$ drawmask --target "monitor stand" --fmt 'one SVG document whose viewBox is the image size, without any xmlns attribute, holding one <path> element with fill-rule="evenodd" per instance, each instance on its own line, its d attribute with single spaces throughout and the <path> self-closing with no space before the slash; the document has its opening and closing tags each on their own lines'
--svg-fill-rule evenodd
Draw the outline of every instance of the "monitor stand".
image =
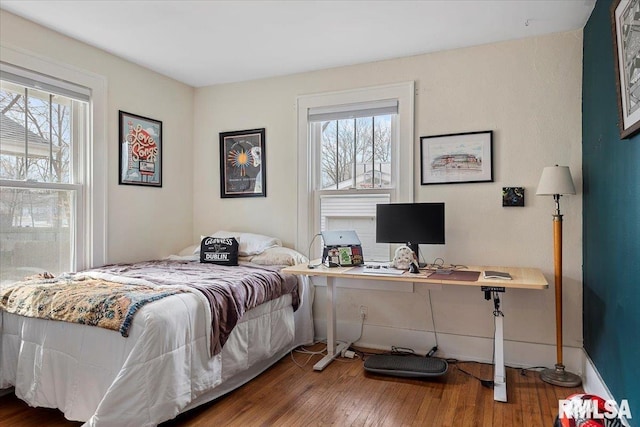
<svg viewBox="0 0 640 427">
<path fill-rule="evenodd" d="M 428 263 L 425 263 L 420 261 L 419 250 L 419 244 L 412 244 L 411 242 L 407 242 L 407 246 L 412 249 L 417 259 L 419 268 L 423 268 L 427 267 Z"/>
</svg>

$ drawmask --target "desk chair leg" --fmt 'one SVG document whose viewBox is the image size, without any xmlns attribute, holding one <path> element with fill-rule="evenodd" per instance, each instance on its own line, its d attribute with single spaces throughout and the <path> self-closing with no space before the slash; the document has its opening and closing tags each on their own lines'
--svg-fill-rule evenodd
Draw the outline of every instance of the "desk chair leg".
<svg viewBox="0 0 640 427">
<path fill-rule="evenodd" d="M 314 370 L 321 371 L 345 350 L 352 344 L 350 343 L 343 343 L 336 346 L 336 305 L 334 279 L 333 277 L 327 277 L 327 302 L 327 355 L 314 365 Z"/>
</svg>

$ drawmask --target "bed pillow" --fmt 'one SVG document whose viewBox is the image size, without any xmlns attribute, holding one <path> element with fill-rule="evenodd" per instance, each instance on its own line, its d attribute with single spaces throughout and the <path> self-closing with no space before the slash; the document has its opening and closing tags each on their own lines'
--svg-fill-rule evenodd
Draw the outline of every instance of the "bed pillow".
<svg viewBox="0 0 640 427">
<path fill-rule="evenodd" d="M 240 238 L 240 254 L 244 256 L 256 255 L 261 253 L 270 248 L 281 246 L 282 244 L 281 240 L 273 237 L 258 234 L 248 233 L 241 233 Z"/>
<path fill-rule="evenodd" d="M 227 231 L 223 230 L 219 230 L 212 234 L 206 235 L 201 235 L 200 238 L 201 241 L 208 237 L 225 238 L 229 238 L 233 237 L 237 240 L 239 245 L 240 237 L 240 232 Z M 200 246 L 202 245 L 198 244 L 194 252 L 194 254 L 196 254 L 200 253 Z"/>
<path fill-rule="evenodd" d="M 269 248 L 254 256 L 251 260 L 251 262 L 259 265 L 279 265 L 290 266 L 302 263 L 307 263 L 308 259 L 300 253 L 292 249 L 280 246 Z"/>
<path fill-rule="evenodd" d="M 187 256 L 196 254 L 200 252 L 200 244 L 195 244 L 197 245 L 191 245 L 187 247 L 180 251 L 177 255 L 180 256 Z"/>
<path fill-rule="evenodd" d="M 212 263 L 221 265 L 234 266 L 238 266 L 238 249 L 239 245 L 237 240 L 232 237 L 206 237 L 201 241 L 200 258 L 200 263 Z"/>
<path fill-rule="evenodd" d="M 211 237 L 233 237 L 237 239 L 239 243 L 239 255 L 246 257 L 262 253 L 266 249 L 282 245 L 281 240 L 276 238 L 264 235 L 231 231 L 220 230 L 208 236 Z M 201 236 L 203 240 L 206 236 Z"/>
<path fill-rule="evenodd" d="M 208 236 L 215 237 L 232 237 L 236 238 L 236 240 L 240 241 L 241 232 L 229 231 L 224 230 L 220 230 Z"/>
</svg>

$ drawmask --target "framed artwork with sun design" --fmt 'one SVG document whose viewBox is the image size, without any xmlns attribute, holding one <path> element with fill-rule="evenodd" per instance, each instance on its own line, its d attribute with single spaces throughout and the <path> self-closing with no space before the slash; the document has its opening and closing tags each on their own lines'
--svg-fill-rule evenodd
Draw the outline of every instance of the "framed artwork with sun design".
<svg viewBox="0 0 640 427">
<path fill-rule="evenodd" d="M 265 132 L 265 128 L 220 133 L 221 198 L 243 197 L 266 197 Z"/>
</svg>

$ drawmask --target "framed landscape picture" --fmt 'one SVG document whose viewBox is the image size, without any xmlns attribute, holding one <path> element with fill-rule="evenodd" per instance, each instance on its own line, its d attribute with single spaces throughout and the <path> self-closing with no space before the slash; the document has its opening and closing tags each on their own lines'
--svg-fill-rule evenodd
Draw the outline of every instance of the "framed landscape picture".
<svg viewBox="0 0 640 427">
<path fill-rule="evenodd" d="M 119 110 L 119 184 L 137 185 L 142 186 L 162 187 L 162 122 Z"/>
<path fill-rule="evenodd" d="M 221 198 L 243 197 L 266 197 L 265 132 L 265 128 L 219 133 L 220 142 Z"/>
<path fill-rule="evenodd" d="M 492 166 L 492 131 L 483 131 L 464 133 L 421 137 L 420 153 L 421 157 L 421 185 L 453 183 L 488 182 L 493 181 Z"/>
</svg>

